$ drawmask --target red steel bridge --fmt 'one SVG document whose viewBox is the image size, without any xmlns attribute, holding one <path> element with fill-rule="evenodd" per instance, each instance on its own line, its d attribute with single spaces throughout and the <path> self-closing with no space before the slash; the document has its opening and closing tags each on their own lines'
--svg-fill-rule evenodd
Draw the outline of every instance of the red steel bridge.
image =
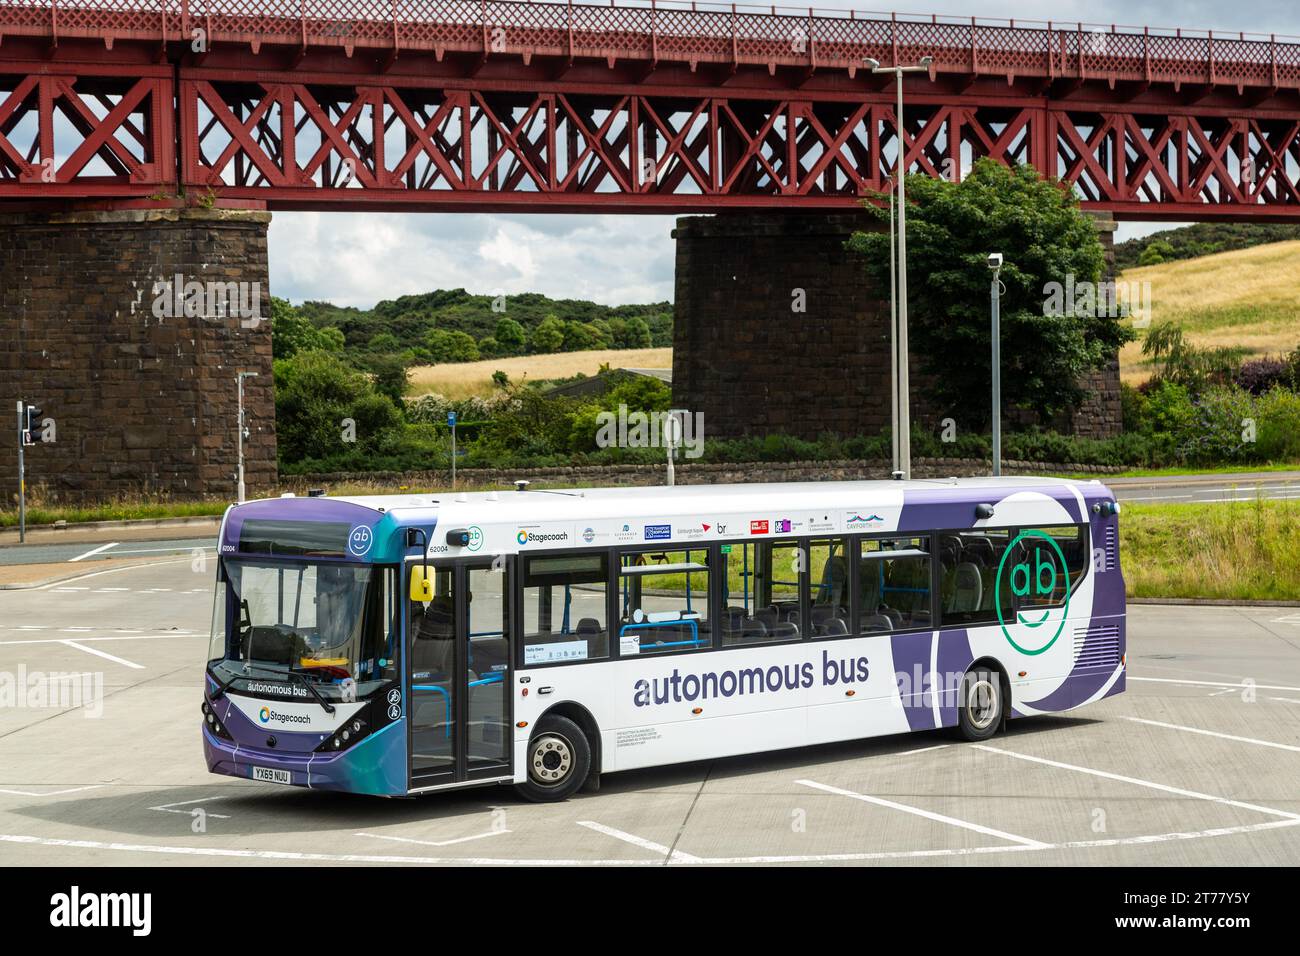
<svg viewBox="0 0 1300 956">
<path fill-rule="evenodd" d="M 0 208 L 200 202 L 278 209 L 489 210 L 602 212 L 844 207 L 887 184 L 901 143 L 912 171 L 958 178 L 976 157 L 1032 165 L 1071 184 L 1087 207 L 1129 218 L 1300 220 L 1300 40 L 1269 36 L 1021 21 L 1014 22 L 680 2 L 593 3 L 444 0 L 0 0 Z M 864 57 L 905 65 L 933 56 L 931 72 L 907 77 L 904 129 L 895 122 L 892 80 L 864 69 Z"/>
</svg>

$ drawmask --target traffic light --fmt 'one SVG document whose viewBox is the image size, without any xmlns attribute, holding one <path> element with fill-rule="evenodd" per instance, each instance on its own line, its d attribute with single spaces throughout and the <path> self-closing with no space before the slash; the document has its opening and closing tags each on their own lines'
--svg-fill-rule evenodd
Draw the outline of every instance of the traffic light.
<svg viewBox="0 0 1300 956">
<path fill-rule="evenodd" d="M 29 404 L 25 406 L 25 419 L 23 433 L 23 444 L 30 446 L 44 441 L 44 437 L 41 422 L 42 408 Z"/>
</svg>

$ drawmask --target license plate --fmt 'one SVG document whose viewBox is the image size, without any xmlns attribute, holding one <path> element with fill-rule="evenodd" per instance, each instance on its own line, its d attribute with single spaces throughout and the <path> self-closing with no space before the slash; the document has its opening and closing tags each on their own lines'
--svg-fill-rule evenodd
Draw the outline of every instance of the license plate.
<svg viewBox="0 0 1300 956">
<path fill-rule="evenodd" d="M 252 779 L 260 781 L 286 785 L 291 785 L 291 773 L 287 770 L 259 767 L 254 766 L 252 769 Z"/>
</svg>

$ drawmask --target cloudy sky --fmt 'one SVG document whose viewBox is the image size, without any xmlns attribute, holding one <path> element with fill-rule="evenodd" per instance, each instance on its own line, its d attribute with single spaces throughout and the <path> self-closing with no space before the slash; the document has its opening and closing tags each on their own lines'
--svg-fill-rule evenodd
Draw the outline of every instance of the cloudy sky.
<svg viewBox="0 0 1300 956">
<path fill-rule="evenodd" d="M 479 293 L 541 292 L 554 297 L 581 298 L 609 304 L 671 300 L 673 275 L 672 216 L 599 216 L 438 214 L 277 213 L 270 230 L 271 285 L 274 293 L 297 302 L 310 298 L 367 308 L 382 298 L 460 286 Z M 1293 0 L 1256 0 L 1248 4 L 1224 4 L 1207 0 L 1185 0 L 1177 5 L 1158 0 L 981 0 L 976 4 L 953 0 L 929 0 L 895 9 L 904 12 L 1030 19 L 1159 26 L 1300 35 L 1300 5 Z M 1123 224 L 1119 238 L 1133 237 L 1169 225 Z M 872 8 L 879 3 L 819 0 L 817 8 Z"/>
</svg>

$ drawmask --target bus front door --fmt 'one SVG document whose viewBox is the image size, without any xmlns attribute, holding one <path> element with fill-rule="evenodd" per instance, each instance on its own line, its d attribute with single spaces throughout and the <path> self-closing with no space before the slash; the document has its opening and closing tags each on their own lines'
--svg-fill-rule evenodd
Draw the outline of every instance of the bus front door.
<svg viewBox="0 0 1300 956">
<path fill-rule="evenodd" d="M 510 682 L 511 659 L 509 571 L 484 562 L 438 562 L 432 569 L 428 600 L 418 601 L 408 594 L 407 635 L 410 714 L 410 790 L 460 782 L 510 776 L 512 732 Z M 408 576 L 421 573 L 419 563 L 408 566 Z"/>
</svg>

